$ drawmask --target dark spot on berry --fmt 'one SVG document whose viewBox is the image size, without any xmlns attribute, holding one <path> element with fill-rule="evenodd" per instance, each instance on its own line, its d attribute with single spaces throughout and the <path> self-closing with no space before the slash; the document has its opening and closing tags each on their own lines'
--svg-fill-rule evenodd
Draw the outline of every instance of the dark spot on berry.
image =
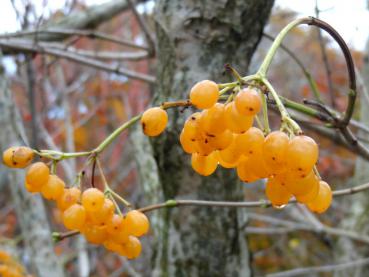
<svg viewBox="0 0 369 277">
<path fill-rule="evenodd" d="M 272 160 L 275 161 L 277 159 L 274 157 L 272 157 Z"/>
<path fill-rule="evenodd" d="M 196 140 L 195 139 L 191 139 L 191 141 L 195 142 Z"/>
<path fill-rule="evenodd" d="M 192 115 L 191 120 L 195 120 L 197 119 L 193 116 Z"/>
<path fill-rule="evenodd" d="M 142 123 L 142 127 L 144 131 L 145 130 L 146 124 L 144 123 Z"/>
<path fill-rule="evenodd" d="M 253 111 L 254 109 L 250 107 L 249 110 L 249 111 Z"/>
<path fill-rule="evenodd" d="M 302 168 L 298 168 L 299 171 L 302 171 Z"/>
<path fill-rule="evenodd" d="M 253 154 L 253 151 L 251 150 L 250 149 L 249 154 Z"/>
<path fill-rule="evenodd" d="M 206 145 L 208 142 L 208 140 L 206 138 L 205 141 Z"/>
</svg>

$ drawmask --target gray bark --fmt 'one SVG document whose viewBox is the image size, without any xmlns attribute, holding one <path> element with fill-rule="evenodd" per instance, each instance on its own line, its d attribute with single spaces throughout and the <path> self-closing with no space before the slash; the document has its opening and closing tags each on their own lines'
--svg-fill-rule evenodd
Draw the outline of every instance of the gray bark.
<svg viewBox="0 0 369 277">
<path fill-rule="evenodd" d="M 157 103 L 166 100 L 187 98 L 190 87 L 198 81 L 209 78 L 218 82 L 224 81 L 222 74 L 224 64 L 229 63 L 239 69 L 243 75 L 246 71 L 252 55 L 258 43 L 273 4 L 273 0 L 225 0 L 219 1 L 161 0 L 157 2 L 156 25 L 158 49 L 157 84 Z M 247 220 L 244 211 L 232 209 L 200 208 L 186 208 L 165 210 L 161 219 L 163 223 L 160 232 L 160 240 L 156 257 L 161 257 L 157 261 L 153 275 L 168 276 L 247 276 L 251 275 L 247 245 L 244 235 L 237 229 Z M 238 201 L 243 198 L 242 188 L 233 171 L 219 169 L 212 177 L 200 177 L 190 167 L 190 158 L 178 145 L 178 137 L 187 113 L 171 110 L 169 113 L 170 123 L 165 134 L 153 141 L 155 156 L 158 166 L 162 189 L 165 199 L 184 198 L 211 200 L 225 200 Z"/>
<path fill-rule="evenodd" d="M 43 277 L 47 277 L 51 276 L 60 277 L 64 276 L 63 269 L 53 251 L 53 243 L 44 205 L 40 196 L 38 195 L 33 196 L 24 189 L 24 172 L 21 170 L 2 170 L 0 174 L 2 178 L 9 187 L 13 200 L 22 235 L 31 264 L 37 276 Z M 25 143 L 20 139 L 20 135 L 24 133 L 22 122 L 16 110 L 7 81 L 2 68 L 1 67 L 0 78 L 0 127 L 2 131 L 0 133 L 0 142 L 2 151 L 12 145 L 22 145 Z"/>
<path fill-rule="evenodd" d="M 368 190 L 348 197 L 343 204 L 349 208 L 344 220 L 341 225 L 347 229 L 352 229 L 362 234 L 369 234 L 369 217 L 367 212 L 369 208 L 369 201 L 368 203 L 369 194 Z M 361 108 L 360 109 L 360 122 L 365 125 L 369 124 L 368 94 L 369 92 L 369 38 L 365 50 L 363 71 L 361 75 L 363 77 L 362 82 L 362 89 L 360 97 Z M 337 259 L 342 262 L 357 260 L 368 256 L 369 252 L 367 247 L 359 247 L 352 241 L 346 238 L 340 238 L 337 245 L 338 251 L 335 251 L 338 255 Z M 369 178 L 369 163 L 365 159 L 358 157 L 355 166 L 355 173 L 351 183 L 360 184 L 368 182 Z M 338 272 L 334 275 L 338 277 L 351 276 L 356 277 L 365 276 L 369 276 L 369 266 L 358 266 Z M 359 132 L 358 136 L 367 137 L 366 132 Z M 369 147 L 369 143 L 364 146 Z"/>
</svg>

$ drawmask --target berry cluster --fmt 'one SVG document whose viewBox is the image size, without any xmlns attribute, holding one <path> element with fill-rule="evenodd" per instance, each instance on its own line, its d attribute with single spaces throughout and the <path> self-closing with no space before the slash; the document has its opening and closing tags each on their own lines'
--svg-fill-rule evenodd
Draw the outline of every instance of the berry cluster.
<svg viewBox="0 0 369 277">
<path fill-rule="evenodd" d="M 211 81 L 205 80 L 198 83 L 191 89 L 190 96 L 191 103 L 203 111 L 191 115 L 186 121 L 180 135 L 180 142 L 184 151 L 192 155 L 191 162 L 193 169 L 198 173 L 204 176 L 211 175 L 216 169 L 218 164 L 225 168 L 236 168 L 239 178 L 245 182 L 253 182 L 259 179 L 268 178 L 266 186 L 266 195 L 274 206 L 284 206 L 293 195 L 298 202 L 306 204 L 310 210 L 320 213 L 324 212 L 331 204 L 332 194 L 329 185 L 325 182 L 319 180 L 314 171 L 314 167 L 318 159 L 318 146 L 312 138 L 304 135 L 293 136 L 289 137 L 286 133 L 279 131 L 272 132 L 265 137 L 263 131 L 256 127 L 252 127 L 254 116 L 261 110 L 262 102 L 258 92 L 250 88 L 240 90 L 231 102 L 224 104 L 218 103 L 219 95 L 218 85 Z"/>
<path fill-rule="evenodd" d="M 78 231 L 85 236 L 86 240 L 93 244 L 102 244 L 109 250 L 131 259 L 138 257 L 141 252 L 141 244 L 138 237 L 142 236 L 148 232 L 149 228 L 149 222 L 146 216 L 138 210 L 132 210 L 123 215 L 115 213 L 116 206 L 114 202 L 101 191 L 96 188 L 89 188 L 81 192 L 80 188 L 74 187 L 67 188 L 63 180 L 56 175 L 50 173 L 49 167 L 44 162 L 35 162 L 29 166 L 26 175 L 25 182 L 25 186 L 28 191 L 32 193 L 40 193 L 45 199 L 55 201 L 59 210 L 61 211 L 64 225 L 67 229 Z M 33 150 L 26 147 L 12 147 L 5 151 L 3 155 L 3 162 L 10 167 L 22 168 L 29 165 L 33 158 Z"/>
<path fill-rule="evenodd" d="M 31 277 L 31 275 L 28 275 L 25 270 L 23 266 L 15 259 L 10 255 L 7 252 L 0 250 L 0 276 L 5 277 Z"/>
</svg>

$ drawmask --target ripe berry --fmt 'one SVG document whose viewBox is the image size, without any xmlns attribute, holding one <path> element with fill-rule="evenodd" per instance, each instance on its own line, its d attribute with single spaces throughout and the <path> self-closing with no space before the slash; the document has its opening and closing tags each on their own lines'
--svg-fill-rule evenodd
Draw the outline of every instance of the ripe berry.
<svg viewBox="0 0 369 277">
<path fill-rule="evenodd" d="M 240 162 L 237 167 L 237 174 L 240 180 L 246 183 L 250 183 L 255 181 L 259 179 L 258 177 L 254 175 L 254 174 L 250 169 L 248 161 L 246 160 L 247 161 Z"/>
<path fill-rule="evenodd" d="M 108 238 L 107 227 L 105 226 L 88 226 L 82 230 L 84 231 L 82 232 L 85 237 L 87 241 L 93 244 L 101 244 Z"/>
<path fill-rule="evenodd" d="M 196 152 L 202 155 L 206 156 L 210 154 L 215 150 L 210 143 L 210 140 L 206 137 L 204 137 L 197 141 L 196 142 Z"/>
<path fill-rule="evenodd" d="M 115 213 L 107 223 L 107 232 L 111 235 L 116 235 L 124 230 L 124 222 L 123 224 L 124 218 L 121 216 L 116 214 Z"/>
<path fill-rule="evenodd" d="M 216 135 L 221 133 L 225 131 L 226 127 L 226 123 L 224 109 L 225 111 L 224 104 L 219 103 L 216 103 L 215 105 L 208 109 L 203 111 L 202 115 L 200 119 L 200 124 L 201 128 L 206 134 L 211 135 Z"/>
<path fill-rule="evenodd" d="M 134 236 L 139 237 L 145 234 L 149 231 L 149 221 L 145 214 L 141 212 L 136 210 L 132 210 L 127 213 L 124 218 L 126 229 L 127 227 L 127 233 Z"/>
<path fill-rule="evenodd" d="M 190 100 L 193 105 L 200 109 L 206 109 L 210 108 L 218 101 L 219 95 L 219 91 L 218 86 L 215 82 L 207 80 L 203 80 L 195 84 L 192 88 L 190 92 Z"/>
<path fill-rule="evenodd" d="M 236 163 L 240 158 L 242 154 L 239 150 L 236 142 L 237 140 L 237 136 L 239 135 L 234 135 L 234 138 L 232 142 L 228 147 L 223 150 L 219 151 L 219 155 L 221 158 L 221 159 L 227 163 L 232 164 Z"/>
<path fill-rule="evenodd" d="M 317 196 L 319 192 L 319 186 L 320 188 L 319 182 L 314 182 L 309 192 L 305 194 L 297 195 L 295 195 L 296 200 L 301 203 L 303 203 L 305 204 L 313 201 Z"/>
<path fill-rule="evenodd" d="M 253 117 L 240 114 L 236 108 L 234 102 L 229 102 L 225 107 L 225 115 L 226 125 L 228 129 L 235 133 L 240 134 L 245 132 L 252 126 L 253 122 Z"/>
<path fill-rule="evenodd" d="M 116 242 L 112 239 L 111 238 L 106 240 L 105 240 L 103 244 L 106 249 L 110 251 L 112 251 L 118 253 L 119 250 L 120 252 L 122 247 L 121 244 Z"/>
<path fill-rule="evenodd" d="M 86 211 L 91 212 L 95 212 L 101 209 L 104 203 L 105 198 L 104 193 L 99 190 L 95 188 L 89 188 L 82 193 L 82 204 L 86 210 Z"/>
<path fill-rule="evenodd" d="M 61 210 L 63 211 L 70 207 L 71 205 L 75 204 L 79 201 L 81 194 L 81 190 L 75 187 L 71 187 L 73 188 L 68 188 L 64 189 L 63 193 L 61 196 L 57 201 L 57 207 Z"/>
<path fill-rule="evenodd" d="M 272 175 L 273 173 L 269 167 L 266 164 L 261 154 L 256 153 L 255 155 L 251 156 L 247 159 L 248 166 L 250 171 L 252 172 L 254 176 L 258 177 L 259 179 L 266 178 Z"/>
<path fill-rule="evenodd" d="M 320 180 L 319 185 L 319 191 L 315 199 L 308 203 L 307 204 L 308 208 L 312 211 L 318 213 L 322 213 L 326 211 L 329 207 L 331 205 L 332 199 L 332 192 L 330 186 L 325 182 Z"/>
<path fill-rule="evenodd" d="M 180 142 L 183 149 L 186 153 L 191 154 L 197 151 L 197 142 L 194 138 L 193 141 L 186 133 L 184 129 L 181 131 L 180 138 Z"/>
<path fill-rule="evenodd" d="M 261 154 L 264 141 L 264 136 L 263 132 L 259 129 L 255 127 L 252 127 L 244 133 L 238 136 L 237 135 L 236 141 L 237 147 L 238 145 L 238 150 L 244 155 L 248 157 L 250 156 L 257 155 Z"/>
<path fill-rule="evenodd" d="M 196 140 L 200 139 L 202 136 L 202 132 L 200 124 L 200 119 L 203 113 L 197 112 L 193 114 L 192 114 L 186 121 L 183 128 L 183 131 L 189 139 L 193 141 Z"/>
<path fill-rule="evenodd" d="M 225 131 L 221 133 L 214 136 L 209 136 L 207 137 L 211 146 L 216 150 L 223 150 L 227 148 L 232 142 L 234 138 L 234 136 L 232 132 L 228 130 L 225 130 Z"/>
<path fill-rule="evenodd" d="M 165 129 L 168 122 L 168 117 L 167 112 L 159 107 L 155 107 L 149 109 L 144 112 L 141 118 L 141 123 L 143 131 L 147 136 L 157 136 L 162 133 Z"/>
<path fill-rule="evenodd" d="M 307 173 L 307 172 L 311 171 L 313 167 L 317 162 L 319 153 L 318 146 L 314 140 L 307 136 L 301 135 L 295 137 L 291 139 L 288 145 L 286 155 L 288 156 L 287 165 L 289 169 L 294 171 Z"/>
<path fill-rule="evenodd" d="M 40 191 L 43 185 L 48 181 L 50 172 L 48 167 L 45 163 L 41 162 L 37 162 L 33 164 L 32 164 L 27 171 L 25 179 L 28 184 L 39 191 Z"/>
<path fill-rule="evenodd" d="M 286 188 L 284 184 L 280 182 L 281 181 L 276 178 L 273 177 L 269 178 L 267 182 L 265 191 L 267 198 L 271 201 L 273 206 L 281 206 L 287 204 L 292 195 L 291 194 Z"/>
<path fill-rule="evenodd" d="M 102 208 L 90 214 L 90 218 L 93 224 L 100 225 L 100 226 L 105 225 L 106 225 L 108 221 L 112 218 L 114 214 L 115 206 L 112 200 L 105 198 Z"/>
<path fill-rule="evenodd" d="M 289 140 L 288 136 L 283 132 L 279 131 L 274 131 L 267 135 L 264 141 L 263 148 L 263 157 L 266 163 L 275 174 L 285 171 L 286 167 L 286 162 L 287 158 L 286 154 Z"/>
<path fill-rule="evenodd" d="M 219 153 L 219 151 L 216 151 L 218 163 L 220 165 L 224 168 L 233 168 L 237 167 L 237 166 L 240 162 L 240 160 L 241 158 L 231 163 L 227 162 L 223 160 Z"/>
<path fill-rule="evenodd" d="M 242 91 L 238 93 L 235 99 L 235 104 L 237 109 L 239 113 L 248 116 L 253 116 L 258 113 L 261 109 L 262 103 L 261 99 L 259 95 L 255 90 L 251 89 L 243 89 Z"/>
<path fill-rule="evenodd" d="M 206 156 L 204 156 L 197 153 L 193 153 L 192 155 L 191 162 L 192 168 L 199 174 L 204 176 L 208 176 L 212 174 L 216 170 L 218 162 L 216 156 L 216 152 L 214 152 Z"/>
<path fill-rule="evenodd" d="M 4 151 L 3 154 L 3 161 L 6 166 L 13 168 L 23 168 L 27 166 L 31 163 L 34 156 L 34 153 L 32 149 L 27 147 L 21 146 L 19 147 L 11 147 Z"/>
<path fill-rule="evenodd" d="M 80 230 L 84 227 L 86 219 L 86 213 L 85 209 L 82 205 L 78 204 L 74 204 L 64 211 L 63 216 L 63 222 L 65 227 L 70 230 Z"/>
<path fill-rule="evenodd" d="M 129 259 L 133 259 L 138 257 L 140 255 L 142 248 L 139 239 L 133 236 L 129 236 L 128 241 L 124 244 L 122 245 L 124 250 L 123 251 L 123 252 L 119 254 L 122 254 Z"/>
<path fill-rule="evenodd" d="M 302 178 L 296 178 L 293 174 L 292 176 L 287 173 L 289 173 L 288 171 L 285 175 L 285 181 L 287 189 L 294 195 L 304 195 L 310 192 L 314 187 L 314 186 L 318 185 L 319 181 L 314 172 L 312 170 L 306 177 Z"/>
<path fill-rule="evenodd" d="M 44 198 L 50 200 L 56 200 L 62 196 L 64 190 L 65 184 L 58 176 L 54 175 L 49 175 L 48 181 L 42 186 L 41 192 Z"/>
</svg>

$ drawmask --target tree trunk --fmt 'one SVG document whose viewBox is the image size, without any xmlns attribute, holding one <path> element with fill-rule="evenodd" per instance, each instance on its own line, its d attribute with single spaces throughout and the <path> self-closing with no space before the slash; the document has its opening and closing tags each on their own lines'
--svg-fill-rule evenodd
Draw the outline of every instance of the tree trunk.
<svg viewBox="0 0 369 277">
<path fill-rule="evenodd" d="M 224 0 L 220 1 L 160 0 L 157 2 L 156 25 L 158 48 L 157 85 L 157 102 L 168 100 L 187 98 L 190 87 L 198 81 L 205 79 L 210 79 L 219 82 L 224 80 L 223 71 L 224 64 L 229 63 L 240 69 L 243 75 L 246 71 L 253 53 L 260 39 L 265 24 L 273 4 L 273 0 Z M 244 211 L 232 209 L 186 207 L 178 209 L 168 209 L 163 213 L 157 254 L 155 269 L 153 275 L 168 276 L 247 276 L 251 275 L 246 239 L 238 229 L 247 220 Z M 190 166 L 190 156 L 184 153 L 178 144 L 180 131 L 188 111 L 184 114 L 178 111 L 169 111 L 170 122 L 166 133 L 153 141 L 163 193 L 166 199 L 179 198 L 240 201 L 243 197 L 242 187 L 232 170 L 219 169 L 212 177 L 202 177 L 195 173 Z"/>
<path fill-rule="evenodd" d="M 21 230 L 27 253 L 31 262 L 31 267 L 35 270 L 36 276 L 45 277 L 60 277 L 64 276 L 63 270 L 53 250 L 53 243 L 44 205 L 39 195 L 32 195 L 25 190 L 24 185 L 24 173 L 20 170 L 7 170 L 0 173 L 6 175 L 5 181 L 9 187 L 11 192 L 18 220 Z M 24 133 L 23 125 L 14 105 L 3 68 L 1 68 L 0 77 L 0 141 L 2 151 L 12 145 L 22 145 L 24 144 L 18 135 Z"/>
</svg>

